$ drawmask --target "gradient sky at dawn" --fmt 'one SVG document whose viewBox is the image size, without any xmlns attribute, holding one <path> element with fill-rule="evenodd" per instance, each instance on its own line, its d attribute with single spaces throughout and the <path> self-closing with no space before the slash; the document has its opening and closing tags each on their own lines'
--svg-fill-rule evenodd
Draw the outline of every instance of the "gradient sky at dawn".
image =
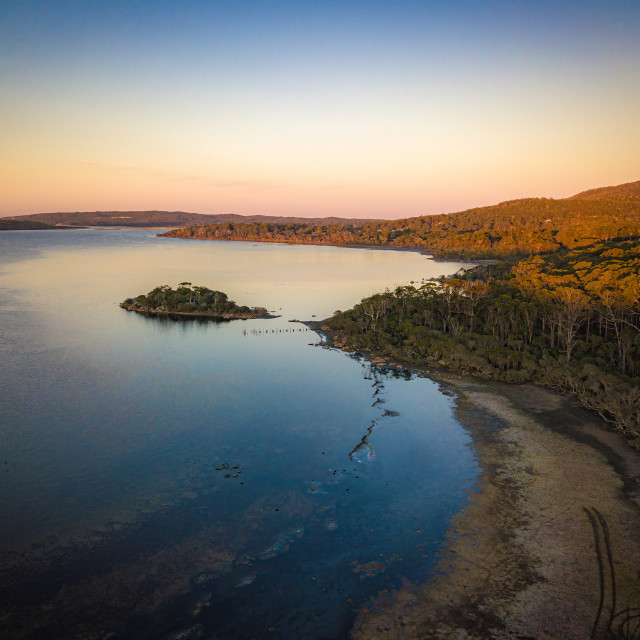
<svg viewBox="0 0 640 640">
<path fill-rule="evenodd" d="M 0 216 L 52 211 L 152 209 L 221 213 L 394 218 L 457 210 L 524 196 L 564 197 L 585 189 L 640 179 L 640 1 L 396 1 L 182 1 L 0 0 Z"/>
</svg>

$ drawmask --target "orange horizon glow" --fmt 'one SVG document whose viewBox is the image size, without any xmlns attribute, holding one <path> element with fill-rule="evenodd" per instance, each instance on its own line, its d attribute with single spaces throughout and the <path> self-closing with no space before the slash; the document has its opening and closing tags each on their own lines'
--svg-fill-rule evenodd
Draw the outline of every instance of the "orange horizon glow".
<svg viewBox="0 0 640 640">
<path fill-rule="evenodd" d="M 457 211 L 523 197 L 566 197 L 587 189 L 638 180 L 640 161 L 640 82 L 640 39 L 634 29 L 640 10 L 612 11 L 609 4 L 519 6 L 506 13 L 499 2 L 445 9 L 434 3 L 389 7 L 358 3 L 333 10 L 312 3 L 298 10 L 275 2 L 272 9 L 256 8 L 255 22 L 239 9 L 195 2 L 185 14 L 157 13 L 150 25 L 147 2 L 141 2 L 131 15 L 115 7 L 85 8 L 86 16 L 40 8 L 45 17 L 19 4 L 9 11 L 15 28 L 0 46 L 0 79 L 8 90 L 0 103 L 0 216 L 59 211 L 157 210 L 320 217 L 398 218 Z M 32 22 L 46 19 L 46 25 L 36 30 Z"/>
</svg>

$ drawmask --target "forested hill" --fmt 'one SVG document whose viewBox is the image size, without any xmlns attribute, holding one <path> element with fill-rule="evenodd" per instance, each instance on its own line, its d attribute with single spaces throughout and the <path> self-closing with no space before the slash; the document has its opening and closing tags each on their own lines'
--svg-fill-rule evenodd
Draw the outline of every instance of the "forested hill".
<svg viewBox="0 0 640 640">
<path fill-rule="evenodd" d="M 225 223 L 175 230 L 162 235 L 182 238 L 380 246 L 423 249 L 437 256 L 463 256 L 469 258 L 491 258 L 512 255 L 526 255 L 590 245 L 594 242 L 640 237 L 640 182 L 596 190 L 565 199 L 528 198 L 447 214 L 371 222 L 358 227 L 341 224 L 314 225 L 310 224 Z"/>
<path fill-rule="evenodd" d="M 629 442 L 640 449 L 640 240 L 600 243 L 591 246 L 560 250 L 543 256 L 530 256 L 517 261 L 498 261 L 459 273 L 457 277 L 427 283 L 419 288 L 404 286 L 368 297 L 349 311 L 337 311 L 324 325 L 334 333 L 336 344 L 353 349 L 364 349 L 401 361 L 423 365 L 438 365 L 476 376 L 513 383 L 535 383 L 576 395 L 585 406 L 594 410 L 626 436 Z"/>
<path fill-rule="evenodd" d="M 618 199 L 622 199 L 631 196 L 640 196 L 640 180 L 632 183 L 627 183 L 615 186 L 604 187 L 588 190 L 577 194 L 567 199 L 580 200 L 596 200 L 605 198 Z"/>
<path fill-rule="evenodd" d="M 56 226 L 40 222 L 34 221 L 8 220 L 0 219 L 0 231 L 25 230 L 36 230 L 59 229 L 64 229 L 68 227 Z"/>
<path fill-rule="evenodd" d="M 93 212 L 66 212 L 44 213 L 7 217 L 0 220 L 32 223 L 37 222 L 55 226 L 84 227 L 88 226 L 101 227 L 181 227 L 226 222 L 240 223 L 245 222 L 285 223 L 328 224 L 362 225 L 371 221 L 366 219 L 348 219 L 336 217 L 322 218 L 283 217 L 256 215 L 245 216 L 236 214 L 220 214 L 210 215 L 177 211 L 97 211 Z"/>
</svg>

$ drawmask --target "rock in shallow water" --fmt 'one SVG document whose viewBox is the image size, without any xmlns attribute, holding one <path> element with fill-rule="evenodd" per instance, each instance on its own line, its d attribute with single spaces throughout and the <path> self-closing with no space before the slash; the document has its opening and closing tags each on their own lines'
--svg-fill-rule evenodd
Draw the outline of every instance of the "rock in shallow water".
<svg viewBox="0 0 640 640">
<path fill-rule="evenodd" d="M 273 544 L 259 556 L 261 560 L 267 560 L 275 557 L 287 551 L 288 551 L 291 542 L 304 536 L 304 527 L 298 527 L 278 537 L 275 543 Z"/>
<path fill-rule="evenodd" d="M 165 640 L 199 640 L 203 638 L 204 634 L 204 630 L 202 625 L 198 624 L 191 627 L 174 632 L 169 635 L 165 637 Z"/>
<path fill-rule="evenodd" d="M 252 584 L 255 580 L 257 576 L 255 573 L 248 573 L 237 578 L 235 584 L 235 588 L 242 588 Z"/>
</svg>

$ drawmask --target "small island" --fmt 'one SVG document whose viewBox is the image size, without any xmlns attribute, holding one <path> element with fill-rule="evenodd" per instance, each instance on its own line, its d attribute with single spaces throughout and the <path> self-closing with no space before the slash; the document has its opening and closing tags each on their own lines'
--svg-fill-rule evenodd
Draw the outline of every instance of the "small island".
<svg viewBox="0 0 640 640">
<path fill-rule="evenodd" d="M 259 318 L 267 315 L 267 309 L 260 307 L 239 306 L 233 301 L 229 300 L 227 294 L 201 286 L 193 286 L 188 282 L 181 282 L 175 291 L 168 285 L 158 286 L 145 295 L 140 295 L 134 298 L 129 298 L 120 303 L 120 307 L 127 310 L 149 315 L 172 315 L 206 317 L 223 320 Z"/>
</svg>

